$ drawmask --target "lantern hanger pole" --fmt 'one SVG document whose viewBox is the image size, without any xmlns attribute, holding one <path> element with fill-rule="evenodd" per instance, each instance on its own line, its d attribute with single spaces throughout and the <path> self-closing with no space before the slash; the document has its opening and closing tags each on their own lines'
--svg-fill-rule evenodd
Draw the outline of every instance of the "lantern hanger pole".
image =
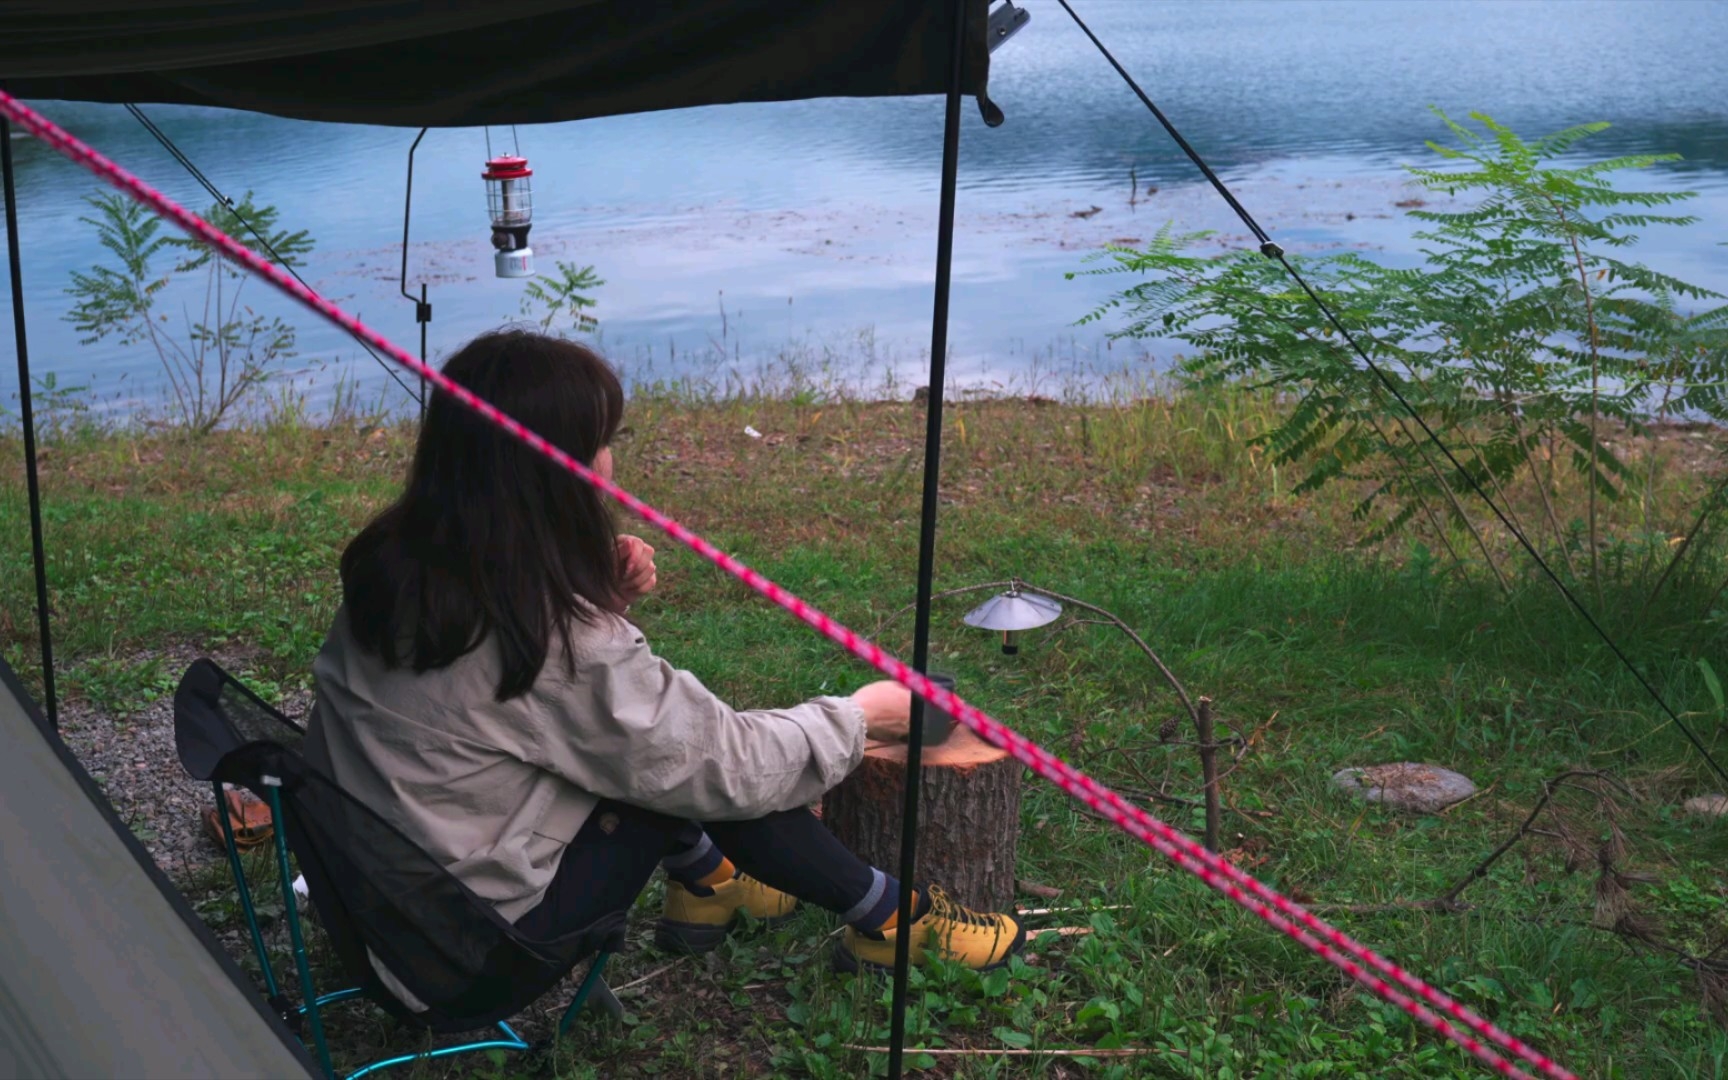
<svg viewBox="0 0 1728 1080">
<path fill-rule="evenodd" d="M 38 627 L 46 709 L 50 726 L 58 732 L 57 692 L 55 684 L 40 491 L 36 455 L 26 318 L 21 273 L 21 250 L 10 123 L 4 116 L 0 116 L 0 174 L 3 178 L 8 263 L 19 382 L 19 394 L 33 562 L 38 607 Z"/>
<path fill-rule="evenodd" d="M 959 147 L 963 65 L 969 0 L 951 0 L 952 20 L 951 60 L 945 112 L 927 410 L 913 658 L 914 669 L 927 674 L 934 556 L 938 510 L 941 441 Z M 907 754 L 899 869 L 898 927 L 892 985 L 891 1024 L 887 1070 L 889 1080 L 898 1080 L 902 1076 L 916 852 L 917 828 L 925 706 L 921 698 L 913 697 Z"/>
<path fill-rule="evenodd" d="M 126 109 L 216 202 L 231 209 L 235 206 L 235 201 L 220 190 L 138 106 L 128 103 Z M 292 264 L 278 253 L 250 220 L 236 214 L 236 219 L 249 232 L 260 249 L 303 286 L 311 291 L 316 292 L 301 276 Z M 383 369 L 388 376 L 411 397 L 417 393 L 405 383 L 393 365 L 389 364 L 366 342 L 357 335 L 350 335 Z"/>
<path fill-rule="evenodd" d="M 409 247 L 413 168 L 415 154 L 428 129 L 422 126 L 408 153 L 404 202 L 404 223 L 399 288 L 403 297 L 416 304 L 416 320 L 420 329 L 420 361 L 426 363 L 428 325 L 432 316 L 432 309 L 427 300 L 427 286 L 423 280 L 420 285 L 420 295 L 417 300 L 405 289 Z M 424 423 L 426 408 L 426 384 L 422 380 L 418 385 L 418 397 L 420 420 Z"/>
</svg>

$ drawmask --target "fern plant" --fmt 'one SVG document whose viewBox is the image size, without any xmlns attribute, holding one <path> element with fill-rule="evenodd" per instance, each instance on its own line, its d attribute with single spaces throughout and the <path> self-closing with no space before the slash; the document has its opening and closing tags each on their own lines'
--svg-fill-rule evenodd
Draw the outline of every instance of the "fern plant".
<svg viewBox="0 0 1728 1080">
<path fill-rule="evenodd" d="M 586 312 L 597 304 L 588 292 L 606 283 L 596 275 L 594 266 L 580 266 L 559 261 L 555 263 L 557 273 L 532 280 L 526 285 L 521 302 L 521 312 L 526 315 L 536 315 L 543 330 L 558 327 L 577 332 L 590 332 L 598 326 L 598 320 Z"/>
<path fill-rule="evenodd" d="M 1266 385 L 1289 393 L 1293 407 L 1263 441 L 1276 460 L 1304 468 L 1298 492 L 1345 479 L 1363 484 L 1355 510 L 1372 542 L 1422 519 L 1445 541 L 1448 523 L 1462 525 L 1495 575 L 1502 575 L 1479 512 L 1470 510 L 1472 479 L 1511 512 L 1521 532 L 1556 549 L 1574 574 L 1601 581 L 1602 507 L 1641 479 L 1609 442 L 1611 432 L 1647 433 L 1649 420 L 1681 412 L 1728 416 L 1728 312 L 1720 295 L 1617 256 L 1649 226 L 1693 224 L 1694 217 L 1656 212 L 1693 194 L 1618 190 L 1610 174 L 1676 160 L 1674 155 L 1627 156 L 1578 166 L 1557 161 L 1607 124 L 1584 124 L 1530 142 L 1479 112 L 1470 128 L 1437 111 L 1456 145 L 1427 144 L 1448 167 L 1410 170 L 1421 187 L 1472 200 L 1465 210 L 1416 210 L 1423 264 L 1396 270 L 1350 253 L 1292 259 L 1388 379 L 1445 441 L 1469 478 L 1427 443 L 1406 412 L 1277 264 L 1249 251 L 1204 258 L 1191 250 L 1204 235 L 1162 231 L 1144 250 L 1114 246 L 1099 254 L 1112 264 L 1086 273 L 1129 273 L 1145 278 L 1081 320 L 1122 319 L 1115 336 L 1178 339 L 1198 348 L 1184 370 L 1200 382 Z M 1584 481 L 1587 503 L 1581 524 L 1562 519 L 1559 467 Z M 1514 486 L 1536 493 L 1531 501 L 1507 498 Z"/>
</svg>

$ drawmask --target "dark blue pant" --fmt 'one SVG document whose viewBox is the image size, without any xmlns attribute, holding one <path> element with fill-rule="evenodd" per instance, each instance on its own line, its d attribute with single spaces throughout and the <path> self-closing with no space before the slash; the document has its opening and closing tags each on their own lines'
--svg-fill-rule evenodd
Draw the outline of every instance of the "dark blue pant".
<svg viewBox="0 0 1728 1080">
<path fill-rule="evenodd" d="M 515 923 L 530 938 L 550 938 L 589 924 L 609 912 L 628 910 L 662 860 L 697 850 L 705 834 L 738 869 L 772 887 L 848 918 L 857 918 L 885 885 L 884 876 L 849 851 L 807 808 L 780 812 L 749 821 L 694 823 L 620 803 L 604 801 L 593 812 L 563 854 L 554 878 L 542 902 Z"/>
</svg>

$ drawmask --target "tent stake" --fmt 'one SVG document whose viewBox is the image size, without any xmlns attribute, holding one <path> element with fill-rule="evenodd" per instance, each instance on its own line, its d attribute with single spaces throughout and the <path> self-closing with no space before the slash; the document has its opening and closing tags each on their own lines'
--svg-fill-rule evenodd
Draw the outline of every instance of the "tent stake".
<svg viewBox="0 0 1728 1080">
<path fill-rule="evenodd" d="M 949 83 L 946 98 L 928 397 L 914 637 L 913 667 L 921 673 L 927 673 L 935 540 L 937 524 L 941 441 L 959 145 L 963 67 L 968 0 L 952 0 L 953 35 Z M 890 1080 L 898 1080 L 902 1076 L 914 878 L 924 712 L 923 699 L 912 698 L 899 868 L 900 889 L 891 1004 L 891 1027 L 887 1073 Z"/>
<path fill-rule="evenodd" d="M 3 180 L 13 321 L 15 333 L 26 477 L 38 613 L 38 626 L 47 715 L 52 728 L 58 732 L 57 696 L 55 687 L 40 492 L 37 467 L 28 350 L 27 330 L 21 272 L 21 258 L 14 167 L 11 146 L 11 128 L 8 120 L 0 115 L 0 174 Z"/>
</svg>

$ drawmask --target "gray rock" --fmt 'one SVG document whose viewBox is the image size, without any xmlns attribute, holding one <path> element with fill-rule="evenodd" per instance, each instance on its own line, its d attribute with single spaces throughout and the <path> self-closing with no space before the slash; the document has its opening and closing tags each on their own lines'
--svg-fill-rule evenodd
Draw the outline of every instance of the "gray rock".
<svg viewBox="0 0 1728 1080">
<path fill-rule="evenodd" d="M 1728 816 L 1728 796 L 1717 793 L 1695 796 L 1686 800 L 1683 805 L 1683 810 L 1689 814 L 1714 817 Z"/>
<path fill-rule="evenodd" d="M 1470 779 L 1454 771 L 1428 764 L 1403 762 L 1365 767 L 1352 767 L 1339 770 L 1332 777 L 1333 784 L 1342 790 L 1366 801 L 1381 804 L 1391 809 L 1422 813 L 1435 813 L 1474 794 L 1478 788 Z"/>
</svg>

